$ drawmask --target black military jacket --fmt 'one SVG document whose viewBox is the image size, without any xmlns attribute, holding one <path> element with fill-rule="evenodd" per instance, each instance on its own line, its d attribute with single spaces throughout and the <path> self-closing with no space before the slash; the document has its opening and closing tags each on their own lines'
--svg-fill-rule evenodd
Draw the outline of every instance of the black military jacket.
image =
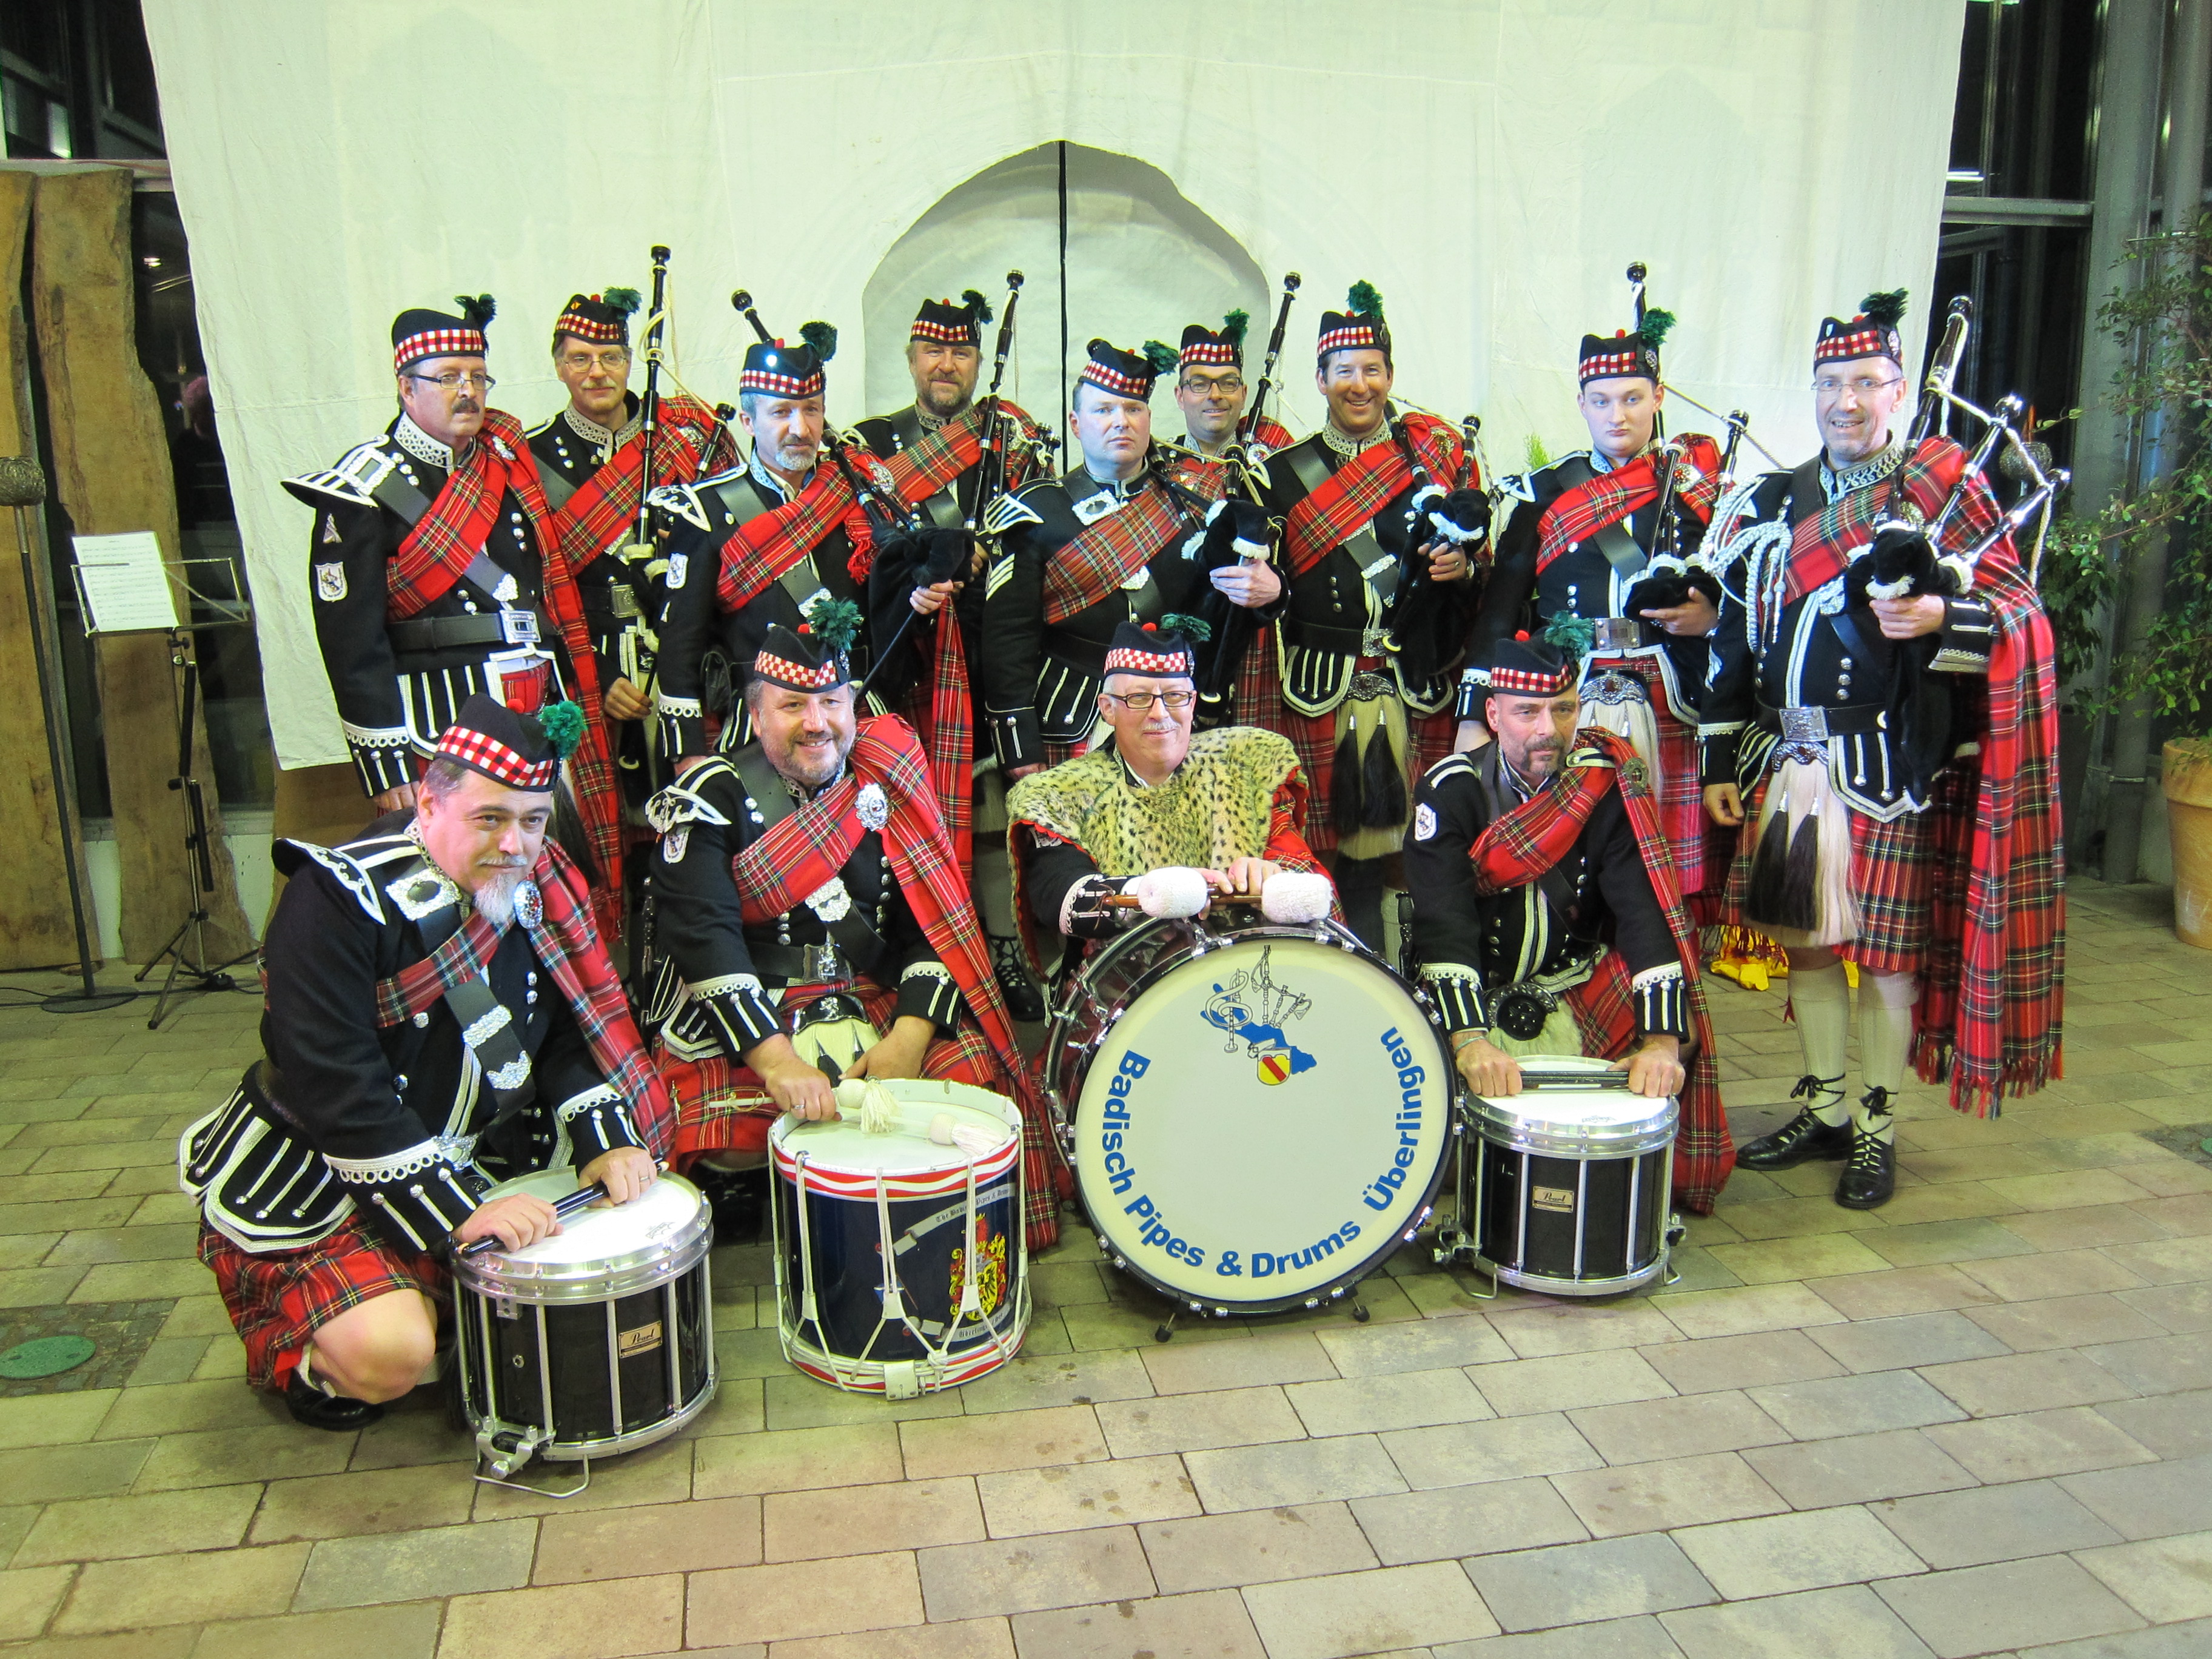
<svg viewBox="0 0 2212 1659">
<path fill-rule="evenodd" d="M 1423 978 L 1449 1031 L 1491 1027 L 1498 994 L 1515 985 L 1568 973 L 1607 945 L 1619 951 L 1631 978 L 1639 1032 L 1690 1035 L 1680 958 L 1617 788 L 1592 811 L 1570 854 L 1534 884 L 1486 897 L 1478 895 L 1469 850 L 1484 830 L 1528 797 L 1494 742 L 1471 754 L 1453 754 L 1428 769 L 1416 789 L 1413 819 L 1403 847 L 1404 874 L 1414 905 L 1413 938 Z"/>
<path fill-rule="evenodd" d="M 264 945 L 268 990 L 261 1031 L 264 1057 L 250 1067 L 230 1101 L 185 1132 L 184 1176 L 210 1224 L 252 1252 L 297 1249 L 325 1237 L 358 1209 L 395 1248 L 436 1250 L 496 1181 L 556 1164 L 584 1165 L 611 1148 L 641 1145 L 625 1103 L 607 1083 L 567 1001 L 520 924 L 507 929 L 485 977 L 530 1058 L 531 1102 L 505 1119 L 447 1000 L 390 1028 L 377 1025 L 377 983 L 426 958 L 462 919 L 462 896 L 405 834 L 388 832 L 328 849 L 280 840 L 275 860 L 289 878 Z M 372 829 L 404 828 L 408 817 L 390 814 Z"/>
<path fill-rule="evenodd" d="M 641 686 L 652 666 L 651 651 L 624 653 L 622 636 L 657 615 L 664 596 L 657 572 L 630 568 L 610 548 L 599 550 L 591 562 L 574 572 L 603 688 L 621 677 Z M 617 432 L 599 427 L 568 405 L 527 434 L 550 507 L 557 513 L 622 446 L 641 441 L 642 422 L 638 396 L 626 393 L 627 422 Z M 629 538 L 631 530 L 625 528 L 617 544 Z"/>
<path fill-rule="evenodd" d="M 879 557 L 872 569 L 868 589 L 869 637 L 876 648 L 869 680 L 870 692 L 885 708 L 897 708 L 917 686 L 927 684 L 933 672 L 935 622 L 912 612 L 910 600 L 915 580 L 910 567 Z M 981 674 L 984 583 L 963 570 L 958 578 L 963 584 L 953 602 L 962 638 L 970 690 L 971 716 Z M 890 414 L 858 422 L 854 432 L 874 455 L 885 459 L 920 441 L 929 434 L 913 404 Z M 981 464 L 958 475 L 949 486 L 920 504 L 918 510 L 931 525 L 944 529 L 957 528 L 973 520 L 981 480 Z"/>
</svg>

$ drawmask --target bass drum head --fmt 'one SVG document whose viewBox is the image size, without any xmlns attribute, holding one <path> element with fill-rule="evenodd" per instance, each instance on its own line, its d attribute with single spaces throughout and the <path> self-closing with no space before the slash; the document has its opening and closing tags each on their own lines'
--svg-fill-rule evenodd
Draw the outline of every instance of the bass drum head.
<svg viewBox="0 0 2212 1659">
<path fill-rule="evenodd" d="M 1105 1035 L 1089 1067 L 1076 1112 L 1073 1158 L 1079 1188 L 1103 1246 L 1130 1273 L 1190 1305 L 1234 1312 L 1271 1312 L 1337 1292 L 1383 1261 L 1424 1215 L 1442 1174 L 1450 1139 L 1451 1072 L 1439 1035 L 1403 982 L 1372 958 L 1288 931 L 1279 936 L 1250 934 L 1181 963 L 1149 987 Z"/>
</svg>

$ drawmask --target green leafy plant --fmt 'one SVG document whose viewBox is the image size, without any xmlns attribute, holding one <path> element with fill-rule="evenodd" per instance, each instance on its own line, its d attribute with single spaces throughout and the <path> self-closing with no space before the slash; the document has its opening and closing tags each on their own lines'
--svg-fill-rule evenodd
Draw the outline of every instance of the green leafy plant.
<svg viewBox="0 0 2212 1659">
<path fill-rule="evenodd" d="M 2099 603 L 2114 597 L 2127 568 L 2160 538 L 2167 538 L 2169 562 L 2163 607 L 2138 648 L 2118 654 L 2103 693 L 2082 699 L 2084 708 L 2107 713 L 2134 707 L 2179 720 L 2191 735 L 2212 734 L 2212 215 L 2186 231 L 2142 240 L 2128 255 L 2143 270 L 2140 283 L 2118 288 L 2100 309 L 2100 321 L 2133 349 L 2130 364 L 2116 378 L 2109 398 L 2113 410 L 2133 422 L 2154 422 L 2158 442 L 2172 447 L 2179 461 L 2127 498 L 2115 500 L 2092 517 L 2062 520 L 2046 547 L 2040 589 L 2059 635 L 2062 667 L 2070 672 L 2094 657 L 2094 629 L 2085 647 L 2079 632 Z"/>
</svg>

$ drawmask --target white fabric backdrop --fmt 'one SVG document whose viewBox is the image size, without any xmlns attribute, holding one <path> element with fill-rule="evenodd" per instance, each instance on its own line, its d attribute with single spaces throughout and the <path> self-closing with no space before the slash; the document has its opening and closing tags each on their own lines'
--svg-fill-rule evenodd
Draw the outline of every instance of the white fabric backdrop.
<svg viewBox="0 0 2212 1659">
<path fill-rule="evenodd" d="M 646 247 L 673 248 L 678 366 L 710 399 L 729 395 L 744 327 L 726 303 L 732 286 L 751 289 L 780 331 L 819 316 L 846 325 L 830 394 L 845 422 L 893 400 L 902 309 L 891 285 L 976 287 L 998 298 L 1010 250 L 1037 246 L 1024 298 L 1024 394 L 1034 413 L 1057 410 L 1057 297 L 1047 188 L 1004 185 L 1010 217 L 980 240 L 972 270 L 945 245 L 964 181 L 1036 147 L 1064 140 L 1139 160 L 1174 190 L 1121 208 L 1108 189 L 1077 192 L 1081 233 L 1071 245 L 1071 344 L 1184 324 L 1246 303 L 1259 330 L 1285 270 L 1301 270 L 1288 410 L 1302 430 L 1318 416 L 1299 375 L 1320 312 L 1366 276 L 1380 286 L 1399 342 L 1399 390 L 1430 407 L 1483 414 L 1493 465 L 1516 471 L 1528 436 L 1557 451 L 1578 442 L 1571 364 L 1579 334 L 1627 321 L 1623 268 L 1641 258 L 1680 325 L 1667 354 L 1670 380 L 1717 409 L 1742 405 L 1767 446 L 1793 459 L 1812 444 L 1808 384 L 1813 329 L 1873 287 L 1925 288 L 1932 275 L 1963 9 L 1928 0 L 143 0 L 258 608 L 279 761 L 288 768 L 344 757 L 312 635 L 305 558 L 309 515 L 277 487 L 380 428 L 392 410 L 386 331 L 407 305 L 493 292 L 495 402 L 534 422 L 560 402 L 545 354 L 553 315 L 573 289 L 642 283 Z M 1073 268 L 1079 246 L 1135 268 Z"/>
</svg>

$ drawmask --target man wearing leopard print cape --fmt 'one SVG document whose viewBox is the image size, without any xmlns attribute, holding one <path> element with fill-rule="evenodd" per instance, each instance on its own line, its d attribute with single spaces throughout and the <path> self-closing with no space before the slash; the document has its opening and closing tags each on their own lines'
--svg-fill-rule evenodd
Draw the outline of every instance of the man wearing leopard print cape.
<svg viewBox="0 0 2212 1659">
<path fill-rule="evenodd" d="M 1146 910 L 1110 903 L 1151 872 L 1171 868 L 1198 872 L 1214 892 L 1255 893 L 1287 871 L 1305 876 L 1269 894 L 1268 908 L 1295 902 L 1309 919 L 1332 909 L 1333 893 L 1303 835 L 1307 790 L 1291 744 L 1279 734 L 1237 726 L 1194 736 L 1195 657 L 1190 641 L 1173 629 L 1188 619 L 1170 617 L 1167 627 L 1124 623 L 1105 659 L 1098 712 L 1113 732 L 1112 744 L 1018 782 L 1007 796 L 1017 911 L 1034 956 L 1048 957 L 1054 934 L 1079 941 L 1102 939 L 1146 917 Z"/>
</svg>

